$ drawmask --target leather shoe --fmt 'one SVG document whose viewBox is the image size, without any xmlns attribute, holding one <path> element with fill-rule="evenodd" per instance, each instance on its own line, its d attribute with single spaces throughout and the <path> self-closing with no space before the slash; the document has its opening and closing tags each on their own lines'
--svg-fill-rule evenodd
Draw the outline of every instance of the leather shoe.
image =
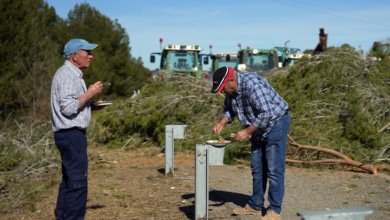
<svg viewBox="0 0 390 220">
<path fill-rule="evenodd" d="M 234 209 L 233 212 L 235 215 L 257 215 L 261 216 L 263 212 L 255 210 L 252 208 L 247 204 L 246 204 L 244 208 Z"/>
</svg>

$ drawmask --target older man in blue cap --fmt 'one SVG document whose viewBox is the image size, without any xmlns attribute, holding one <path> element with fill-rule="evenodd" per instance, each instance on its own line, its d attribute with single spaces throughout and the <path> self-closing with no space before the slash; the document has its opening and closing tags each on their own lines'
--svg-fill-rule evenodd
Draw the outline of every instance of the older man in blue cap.
<svg viewBox="0 0 390 220">
<path fill-rule="evenodd" d="M 86 130 L 89 125 L 91 117 L 91 110 L 94 110 L 90 100 L 97 95 L 102 92 L 103 84 L 99 80 L 87 88 L 83 78 L 83 74 L 82 70 L 88 68 L 93 57 L 91 51 L 99 45 L 90 43 L 82 39 L 71 39 L 65 44 L 63 56 L 67 59 L 63 65 L 57 70 L 52 81 L 51 96 L 52 122 L 52 127 L 55 143 L 61 155 L 62 165 L 62 181 L 59 186 L 59 190 L 55 212 L 55 218 L 59 220 L 69 219 L 76 220 L 80 220 L 85 218 L 88 189 L 87 172 L 88 168 L 87 147 Z"/>
</svg>

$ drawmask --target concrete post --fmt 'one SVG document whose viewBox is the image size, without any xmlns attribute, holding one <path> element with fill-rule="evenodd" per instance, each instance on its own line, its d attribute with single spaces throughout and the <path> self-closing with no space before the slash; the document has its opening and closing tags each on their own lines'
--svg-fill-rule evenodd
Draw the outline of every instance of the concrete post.
<svg viewBox="0 0 390 220">
<path fill-rule="evenodd" d="M 208 149 L 209 145 L 196 144 L 196 154 L 195 167 L 196 171 L 195 178 L 195 220 L 202 219 L 208 219 L 208 211 L 209 191 L 208 187 L 209 183 L 209 166 Z"/>
<path fill-rule="evenodd" d="M 174 139 L 184 139 L 184 131 L 187 126 L 188 125 L 166 125 L 165 130 L 165 177 L 169 173 L 173 174 L 174 172 Z"/>
</svg>

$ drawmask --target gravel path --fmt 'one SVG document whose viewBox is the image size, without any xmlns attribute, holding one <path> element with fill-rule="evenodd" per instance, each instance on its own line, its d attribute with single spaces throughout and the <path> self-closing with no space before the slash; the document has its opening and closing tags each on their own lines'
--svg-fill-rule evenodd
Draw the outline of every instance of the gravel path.
<svg viewBox="0 0 390 220">
<path fill-rule="evenodd" d="M 86 220 L 165 220 L 188 219 L 194 220 L 195 214 L 195 172 L 196 168 L 194 153 L 175 153 L 175 174 L 169 177 L 164 176 L 165 159 L 163 154 L 155 155 L 156 149 L 151 148 L 139 149 L 132 151 L 109 150 L 102 148 L 91 148 L 89 152 L 91 156 L 89 172 L 89 189 Z M 376 175 L 347 171 L 326 170 L 322 171 L 287 167 L 286 172 L 286 190 L 282 214 L 282 220 L 302 220 L 296 213 L 304 211 L 314 211 L 330 209 L 343 209 L 357 207 L 377 207 L 379 210 L 367 216 L 366 220 L 385 220 L 390 219 L 390 176 L 381 174 Z M 234 166 L 209 166 L 209 204 L 208 220 L 244 220 L 261 219 L 257 216 L 232 216 L 232 210 L 245 205 L 252 191 L 252 180 L 250 168 L 242 165 Z M 0 220 L 31 220 L 54 219 L 53 215 L 56 199 L 58 182 L 53 182 L 53 186 L 41 196 L 39 200 L 32 203 L 33 210 L 27 206 L 6 210 L 0 210 Z M 53 181 L 61 179 L 58 175 Z"/>
<path fill-rule="evenodd" d="M 381 174 L 376 175 L 346 171 L 334 171 L 330 170 L 322 171 L 315 171 L 308 169 L 304 169 L 287 167 L 286 172 L 286 186 L 282 214 L 282 219 L 287 220 L 298 220 L 303 219 L 296 214 L 303 211 L 317 211 L 331 209 L 347 209 L 359 207 L 375 207 L 379 209 L 370 215 L 362 214 L 359 216 L 366 216 L 366 220 L 390 219 L 390 176 Z M 211 166 L 209 172 L 209 191 L 210 195 L 209 210 L 209 219 L 240 219 L 247 220 L 260 218 L 255 216 L 233 216 L 229 214 L 235 208 L 244 206 L 252 192 L 250 167 L 224 166 Z"/>
</svg>

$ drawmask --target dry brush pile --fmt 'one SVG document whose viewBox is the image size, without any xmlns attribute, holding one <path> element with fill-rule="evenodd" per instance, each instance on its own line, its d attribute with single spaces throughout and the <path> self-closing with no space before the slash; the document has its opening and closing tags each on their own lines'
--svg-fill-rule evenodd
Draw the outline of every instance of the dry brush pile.
<svg viewBox="0 0 390 220">
<path fill-rule="evenodd" d="M 289 157 L 292 160 L 308 163 L 325 159 L 344 159 L 332 154 L 321 152 L 320 148 L 330 149 L 342 154 L 346 157 L 364 164 L 372 164 L 390 161 L 390 154 L 389 149 L 390 137 L 389 132 L 384 128 L 381 133 L 377 131 L 390 121 L 390 111 L 388 107 L 390 99 L 390 66 L 388 60 L 381 62 L 373 62 L 367 59 L 354 49 L 348 46 L 344 46 L 340 48 L 333 48 L 322 54 L 303 61 L 282 74 L 270 76 L 273 83 L 289 103 L 292 111 L 293 121 L 290 134 L 291 140 L 290 144 L 291 150 Z M 318 147 L 318 150 L 312 149 L 295 148 L 300 145 Z"/>
<path fill-rule="evenodd" d="M 39 121 L 32 122 L 4 121 L 0 138 L 0 210 L 4 208 L 17 206 L 25 202 L 32 204 L 36 198 L 36 195 L 40 192 L 52 187 L 52 175 L 51 170 L 60 168 L 59 157 L 57 151 L 54 145 L 53 136 L 51 129 L 51 123 Z"/>
<path fill-rule="evenodd" d="M 154 146 L 163 146 L 165 142 L 165 125 L 189 125 L 186 129 L 186 141 L 180 142 L 182 149 L 192 149 L 195 143 L 203 143 L 213 135 L 212 131 L 212 127 L 219 117 L 223 107 L 223 96 L 210 93 L 211 86 L 210 82 L 196 79 L 190 76 L 177 75 L 167 81 L 151 81 L 144 86 L 139 95 L 132 99 L 131 98 L 119 101 L 114 106 L 107 108 L 96 115 L 96 124 L 92 128 L 95 132 L 96 138 L 114 148 L 123 147 L 133 148 L 153 145 Z"/>
</svg>

